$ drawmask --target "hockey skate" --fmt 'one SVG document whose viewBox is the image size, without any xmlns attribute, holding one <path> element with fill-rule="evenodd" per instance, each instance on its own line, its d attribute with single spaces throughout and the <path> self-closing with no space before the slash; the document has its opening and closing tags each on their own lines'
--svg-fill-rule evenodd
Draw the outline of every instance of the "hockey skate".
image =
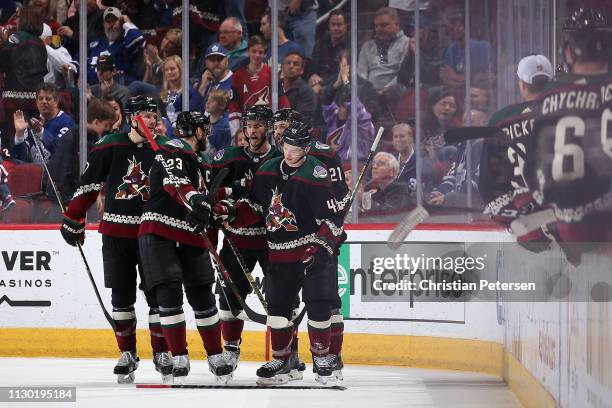
<svg viewBox="0 0 612 408">
<path fill-rule="evenodd" d="M 177 384 L 183 384 L 190 370 L 190 365 L 188 353 L 184 355 L 172 356 L 172 365 L 173 363 L 172 372 L 173 382 Z"/>
<path fill-rule="evenodd" d="M 172 383 L 173 379 L 173 363 L 172 358 L 168 352 L 153 352 L 153 360 L 155 367 L 156 371 L 162 375 L 162 381 L 164 384 L 168 384 Z"/>
<path fill-rule="evenodd" d="M 299 355 L 297 351 L 292 351 L 290 359 L 290 364 L 291 370 L 289 374 L 289 381 L 302 380 L 303 378 L 303 373 L 306 369 L 305 363 L 300 360 Z"/>
<path fill-rule="evenodd" d="M 335 360 L 333 360 L 336 362 L 331 365 L 332 373 L 332 381 L 342 381 L 343 379 L 342 368 L 343 370 L 343 363 L 342 359 L 341 354 L 337 354 Z"/>
<path fill-rule="evenodd" d="M 222 384 L 226 384 L 233 376 L 234 367 L 230 361 L 230 356 L 228 352 L 224 352 L 222 353 L 208 356 L 208 363 L 210 372 L 215 376 L 215 381 Z"/>
<path fill-rule="evenodd" d="M 134 382 L 135 376 L 134 371 L 138 368 L 139 360 L 138 356 L 136 355 L 135 351 L 123 351 L 113 371 L 116 376 L 117 374 L 117 382 L 120 384 L 130 384 Z"/>
<path fill-rule="evenodd" d="M 336 366 L 337 355 L 329 354 L 324 356 L 313 355 L 313 371 L 315 374 L 315 380 L 321 384 L 326 385 L 330 381 L 334 381 L 332 367 Z"/>
<path fill-rule="evenodd" d="M 232 372 L 234 372 L 237 368 L 240 358 L 240 346 L 226 343 L 224 346 L 225 350 L 226 357 L 228 361 L 232 366 Z"/>
<path fill-rule="evenodd" d="M 289 380 L 289 374 L 291 371 L 291 355 L 285 359 L 275 359 L 266 363 L 258 369 L 256 373 L 257 377 L 257 384 L 264 385 L 273 385 L 286 384 Z"/>
</svg>

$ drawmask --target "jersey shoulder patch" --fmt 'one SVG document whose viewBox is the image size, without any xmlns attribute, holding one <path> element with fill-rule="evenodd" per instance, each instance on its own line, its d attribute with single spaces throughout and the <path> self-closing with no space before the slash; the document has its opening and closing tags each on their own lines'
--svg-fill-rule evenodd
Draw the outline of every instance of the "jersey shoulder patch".
<svg viewBox="0 0 612 408">
<path fill-rule="evenodd" d="M 167 142 L 168 145 L 173 146 L 179 148 L 184 148 L 184 143 L 178 139 L 172 139 Z"/>
<path fill-rule="evenodd" d="M 323 179 L 327 177 L 328 173 L 326 169 L 323 166 L 319 165 L 315 165 L 314 169 L 313 170 L 313 176 L 316 178 Z"/>
<path fill-rule="evenodd" d="M 223 158 L 225 151 L 225 149 L 222 149 L 218 151 L 217 152 L 213 158 L 213 160 L 218 161 L 219 161 Z"/>
</svg>

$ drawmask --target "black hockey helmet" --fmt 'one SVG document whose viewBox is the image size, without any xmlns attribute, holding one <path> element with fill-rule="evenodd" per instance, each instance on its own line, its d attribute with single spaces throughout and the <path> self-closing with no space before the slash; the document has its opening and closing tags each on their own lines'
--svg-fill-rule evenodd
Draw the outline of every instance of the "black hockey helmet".
<svg viewBox="0 0 612 408">
<path fill-rule="evenodd" d="M 243 127 L 246 123 L 246 121 L 264 121 L 266 129 L 270 129 L 272 121 L 273 113 L 270 107 L 266 105 L 254 105 L 248 108 L 243 117 Z"/>
<path fill-rule="evenodd" d="M 190 137 L 196 134 L 197 128 L 202 128 L 206 134 L 208 133 L 210 122 L 209 118 L 200 112 L 196 111 L 191 112 L 189 111 L 183 111 L 178 114 L 176 122 L 176 127 L 179 133 L 179 137 L 184 138 Z"/>
<path fill-rule="evenodd" d="M 293 109 L 289 108 L 283 108 L 278 110 L 274 114 L 272 118 L 272 122 L 275 123 L 281 121 L 293 122 L 294 121 L 304 122 L 303 115 L 299 112 Z"/>
<path fill-rule="evenodd" d="M 283 131 L 281 140 L 283 144 L 286 143 L 290 145 L 305 148 L 309 146 L 311 141 L 309 130 L 307 125 L 302 122 L 294 121 Z"/>
<path fill-rule="evenodd" d="M 128 121 L 131 121 L 131 117 L 134 115 L 138 115 L 142 111 L 158 113 L 159 107 L 157 103 L 154 98 L 141 95 L 128 98 L 125 107 L 125 111 Z"/>
<path fill-rule="evenodd" d="M 569 45 L 577 58 L 584 58 L 590 60 L 606 60 L 610 55 L 610 36 L 612 33 L 612 20 L 605 11 L 600 11 L 590 8 L 579 8 L 572 13 L 564 23 L 562 30 L 565 35 L 564 51 Z"/>
</svg>

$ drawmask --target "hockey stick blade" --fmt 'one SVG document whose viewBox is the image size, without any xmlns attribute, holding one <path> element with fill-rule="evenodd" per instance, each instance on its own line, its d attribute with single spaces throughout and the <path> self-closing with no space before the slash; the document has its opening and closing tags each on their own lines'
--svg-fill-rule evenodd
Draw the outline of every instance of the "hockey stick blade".
<svg viewBox="0 0 612 408">
<path fill-rule="evenodd" d="M 457 144 L 466 141 L 475 139 L 497 137 L 506 135 L 498 127 L 460 127 L 447 130 L 444 134 L 444 139 L 447 144 Z"/>
<path fill-rule="evenodd" d="M 390 235 L 387 241 L 387 245 L 390 249 L 397 250 L 402 244 L 410 232 L 416 228 L 416 226 L 426 220 L 429 216 L 427 209 L 422 206 L 418 206 L 407 215 L 396 227 Z"/>
<path fill-rule="evenodd" d="M 513 234 L 517 236 L 521 236 L 538 229 L 539 228 L 544 225 L 555 222 L 557 219 L 553 209 L 547 209 L 526 215 L 516 219 L 510 224 L 510 228 Z"/>
<path fill-rule="evenodd" d="M 202 384 L 148 384 L 141 383 L 136 384 L 136 388 L 145 389 L 226 389 L 264 389 L 307 390 L 326 390 L 343 391 L 347 389 L 346 387 L 337 385 L 331 386 L 285 385 L 246 385 L 232 384 L 228 385 Z"/>
</svg>

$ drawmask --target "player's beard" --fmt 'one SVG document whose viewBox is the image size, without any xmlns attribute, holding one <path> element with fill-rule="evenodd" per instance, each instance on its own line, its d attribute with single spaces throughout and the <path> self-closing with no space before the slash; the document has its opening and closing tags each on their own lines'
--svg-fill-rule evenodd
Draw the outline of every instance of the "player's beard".
<svg viewBox="0 0 612 408">
<path fill-rule="evenodd" d="M 262 147 L 266 140 L 266 136 L 264 135 L 261 137 L 248 137 L 249 148 L 252 152 L 258 150 Z"/>
</svg>

